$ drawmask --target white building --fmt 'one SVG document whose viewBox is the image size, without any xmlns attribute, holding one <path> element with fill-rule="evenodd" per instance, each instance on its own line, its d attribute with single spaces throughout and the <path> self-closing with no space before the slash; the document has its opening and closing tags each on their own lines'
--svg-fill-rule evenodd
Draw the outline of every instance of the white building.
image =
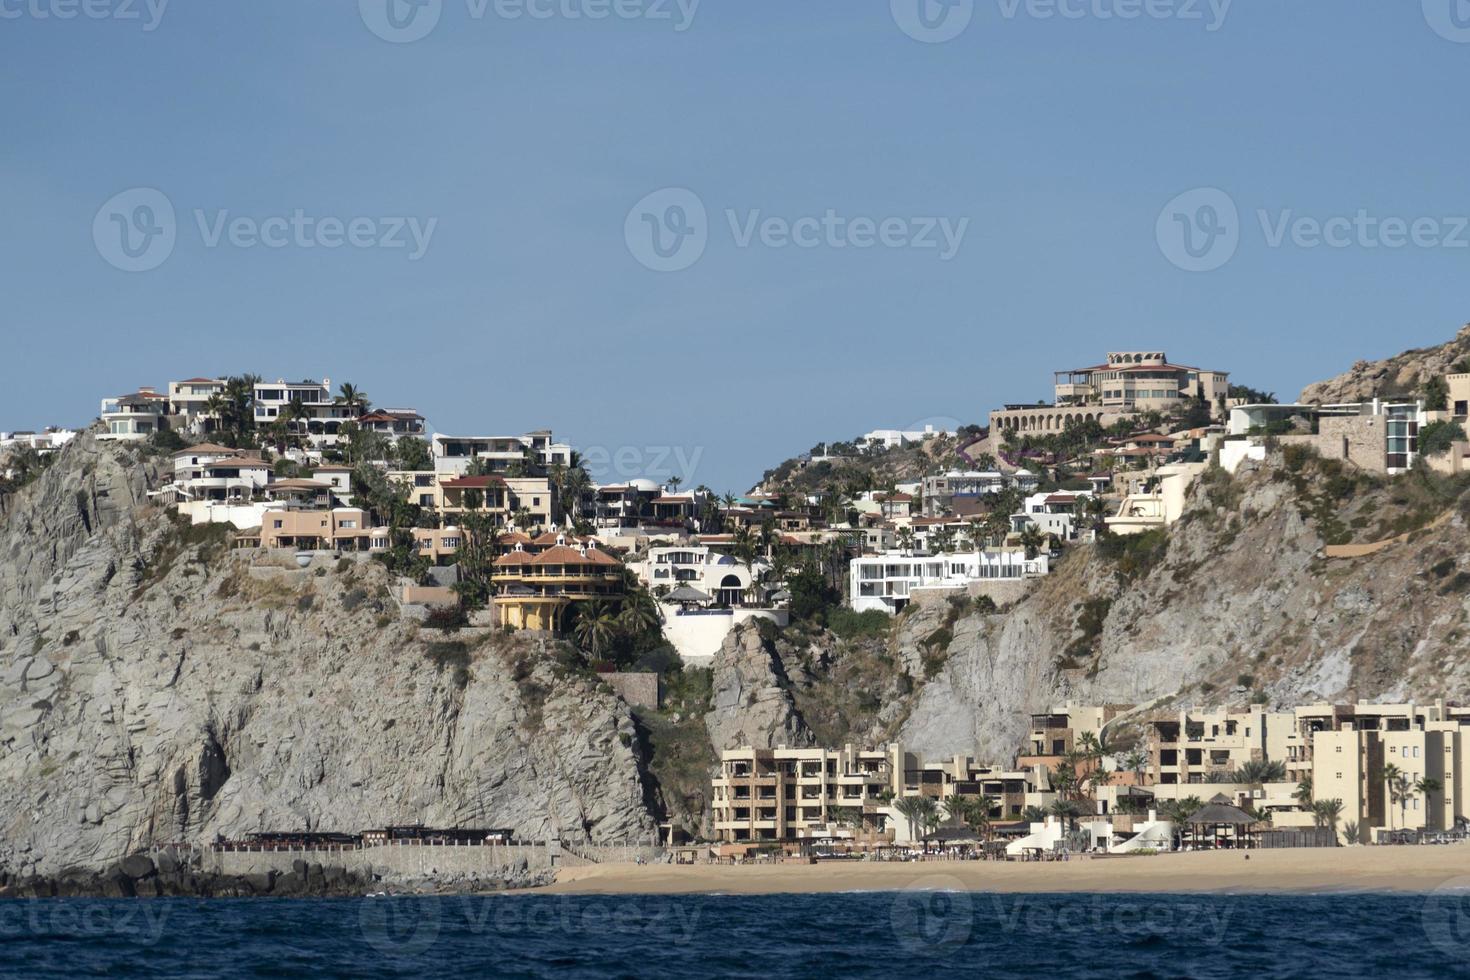
<svg viewBox="0 0 1470 980">
<path fill-rule="evenodd" d="M 38 455 L 45 456 L 58 451 L 77 436 L 77 431 L 68 429 L 50 427 L 39 433 L 31 431 L 0 432 L 0 455 L 17 449 L 28 448 L 34 450 Z"/>
<path fill-rule="evenodd" d="M 877 429 L 863 435 L 859 440 L 860 444 L 864 443 L 889 448 L 896 448 L 906 445 L 920 442 L 938 435 L 953 436 L 957 434 L 952 431 L 937 430 L 933 425 L 926 425 L 923 430 Z"/>
<path fill-rule="evenodd" d="M 167 417 L 169 413 L 168 398 L 151 387 L 139 387 L 137 392 L 101 400 L 99 416 L 105 431 L 99 434 L 98 439 L 121 441 L 135 441 L 147 439 L 160 430 L 168 428 Z"/>
<path fill-rule="evenodd" d="M 532 467 L 571 466 L 572 449 L 569 445 L 556 443 L 550 430 L 539 430 L 517 436 L 459 436 L 437 433 L 432 436 L 431 447 L 435 471 L 465 474 L 473 461 L 485 463 L 488 474 L 504 474 L 518 463 L 529 463 Z"/>
<path fill-rule="evenodd" d="M 895 554 L 871 555 L 854 558 L 849 567 L 849 606 L 859 612 L 874 609 L 896 614 L 907 605 L 912 591 L 916 589 L 962 589 L 973 582 L 991 580 L 1017 581 L 1046 575 L 1049 571 L 1049 558 L 1044 553 L 1028 560 L 1022 548 L 1005 547 L 928 556 L 914 556 Z"/>
<path fill-rule="evenodd" d="M 213 395 L 222 394 L 225 388 L 225 380 L 198 377 L 169 383 L 168 394 L 171 414 L 181 418 L 180 427 L 196 434 L 203 434 L 207 429 L 207 424 L 212 418 L 206 406 Z"/>
<path fill-rule="evenodd" d="M 1023 500 L 1021 511 L 1011 516 L 1012 529 L 1018 533 L 1028 524 L 1036 526 L 1043 534 L 1053 535 L 1062 541 L 1075 540 L 1083 511 L 1091 497 L 1090 493 L 1069 491 L 1055 491 L 1032 494 Z"/>
<path fill-rule="evenodd" d="M 705 594 L 713 604 L 733 607 L 745 605 L 747 592 L 760 575 L 771 568 L 765 561 L 756 560 L 751 568 L 729 555 L 723 554 L 704 545 L 680 545 L 650 548 L 644 561 L 632 563 L 628 566 L 649 589 L 661 596 L 660 586 L 668 592 L 685 585 Z"/>
</svg>

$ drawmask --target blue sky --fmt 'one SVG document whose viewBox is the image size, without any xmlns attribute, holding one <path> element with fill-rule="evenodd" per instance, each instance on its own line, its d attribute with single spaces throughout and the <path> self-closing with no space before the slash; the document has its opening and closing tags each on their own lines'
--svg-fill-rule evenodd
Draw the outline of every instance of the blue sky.
<svg viewBox="0 0 1470 980">
<path fill-rule="evenodd" d="M 547 425 L 576 445 L 722 489 L 745 489 L 765 468 L 822 440 L 936 419 L 982 422 L 993 406 L 1048 396 L 1051 370 L 1096 363 L 1107 349 L 1154 348 L 1286 396 L 1363 358 L 1447 340 L 1467 318 L 1466 178 L 1470 134 L 1459 84 L 1470 67 L 1470 45 L 1444 3 L 1236 2 L 1219 18 L 1206 2 L 1154 0 L 1156 16 L 1102 17 L 1145 6 L 1134 0 L 1067 0 L 1068 18 L 1041 0 L 975 0 L 966 29 L 940 44 L 909 37 L 912 0 L 702 0 L 686 27 L 674 0 L 621 0 L 626 17 L 574 18 L 612 0 L 562 0 L 514 20 L 473 0 L 443 0 L 431 32 L 410 44 L 385 41 L 368 28 L 387 0 L 171 0 L 153 26 L 145 0 L 89 0 L 101 18 L 58 19 L 72 0 L 0 0 L 0 210 L 7 222 L 0 240 L 0 430 L 86 422 L 102 395 L 198 374 L 240 373 L 355 381 L 379 404 L 418 406 L 440 431 L 517 432 Z M 666 187 L 688 190 L 705 210 L 702 254 L 678 272 L 646 268 L 634 205 Z M 122 271 L 109 245 L 113 196 L 139 187 L 160 191 L 175 212 L 173 250 L 149 271 Z M 1238 213 L 1210 272 L 1184 271 L 1168 228 L 1209 229 L 1198 193 L 1164 215 L 1170 200 L 1201 187 L 1220 189 Z M 1377 231 L 1337 227 L 1338 248 L 1315 241 L 1310 224 L 1359 215 L 1420 223 L 1416 241 L 1389 248 Z M 781 225 L 830 213 L 853 231 L 782 246 Z M 251 230 L 299 211 L 317 230 L 249 247 Z M 319 219 L 361 220 L 361 246 L 324 247 Z M 953 256 L 921 245 L 942 219 L 964 230 Z M 891 244 L 861 246 L 857 225 L 888 220 Z M 433 227 L 420 257 L 394 218 Z M 247 222 L 210 244 L 220 220 Z M 656 195 L 650 221 L 674 218 Z"/>
</svg>

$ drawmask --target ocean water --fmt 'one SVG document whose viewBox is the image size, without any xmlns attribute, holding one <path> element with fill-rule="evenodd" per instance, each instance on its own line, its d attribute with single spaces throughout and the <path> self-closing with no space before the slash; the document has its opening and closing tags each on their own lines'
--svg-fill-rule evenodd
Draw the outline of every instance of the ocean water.
<svg viewBox="0 0 1470 980">
<path fill-rule="evenodd" d="M 844 978 L 957 976 L 988 977 L 1429 977 L 1470 976 L 1470 891 L 1447 890 L 1428 895 L 1005 895 L 920 891 L 768 896 L 578 896 L 394 897 L 338 900 L 47 900 L 0 902 L 0 975 L 30 977 L 442 976 L 595 978 L 656 977 Z"/>
</svg>

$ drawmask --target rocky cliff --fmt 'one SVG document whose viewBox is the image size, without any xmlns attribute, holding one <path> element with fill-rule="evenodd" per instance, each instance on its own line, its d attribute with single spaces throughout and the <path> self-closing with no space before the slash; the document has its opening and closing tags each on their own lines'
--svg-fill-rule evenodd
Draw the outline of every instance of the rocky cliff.
<svg viewBox="0 0 1470 980">
<path fill-rule="evenodd" d="M 221 528 L 182 528 L 145 497 L 155 464 L 85 435 L 37 481 L 7 501 L 0 519 L 0 867 L 18 875 L 102 867 L 150 843 L 205 840 L 267 829 L 355 830 L 390 823 L 511 827 L 526 837 L 600 841 L 647 840 L 654 831 L 631 716 L 622 701 L 573 665 L 574 652 L 552 640 L 431 631 L 399 619 L 385 568 L 373 561 L 319 559 L 311 568 L 229 551 Z"/>
<path fill-rule="evenodd" d="M 1463 697 L 1470 686 L 1470 564 L 1466 548 L 1467 482 L 1415 473 L 1390 481 L 1346 470 L 1337 464 L 1289 452 L 1243 467 L 1235 478 L 1214 470 L 1193 489 L 1190 512 L 1168 532 L 1076 548 L 1022 600 L 1001 614 L 967 613 L 953 623 L 943 666 L 921 689 L 901 733 L 904 743 L 931 756 L 966 752 L 1004 759 L 1022 743 L 1028 713 L 1070 698 L 1090 703 L 1283 705 L 1323 700 Z M 897 625 L 899 649 L 915 651 L 950 612 L 942 604 L 918 607 Z M 1374 554 L 1345 559 L 1325 558 L 1326 541 L 1388 542 Z"/>
<path fill-rule="evenodd" d="M 1341 375 L 1306 387 L 1301 394 L 1300 401 L 1309 404 L 1328 404 L 1369 400 L 1375 397 L 1392 397 L 1418 394 L 1429 379 L 1452 373 L 1470 354 L 1470 324 L 1461 329 L 1453 341 L 1435 347 L 1411 350 L 1380 361 L 1359 361 Z"/>
</svg>

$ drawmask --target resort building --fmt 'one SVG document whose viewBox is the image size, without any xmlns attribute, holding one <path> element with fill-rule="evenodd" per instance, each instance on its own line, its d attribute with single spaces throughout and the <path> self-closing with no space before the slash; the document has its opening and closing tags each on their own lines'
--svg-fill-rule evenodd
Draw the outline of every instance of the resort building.
<svg viewBox="0 0 1470 980">
<path fill-rule="evenodd" d="M 561 543 L 535 554 L 519 547 L 495 560 L 491 579 L 497 590 L 493 603 L 499 625 L 514 629 L 561 631 L 566 610 L 572 603 L 585 600 L 616 599 L 624 593 L 624 568 L 621 562 L 596 547 L 594 542 L 575 547 Z"/>
<path fill-rule="evenodd" d="M 102 440 L 133 441 L 147 439 L 160 430 L 168 429 L 169 399 L 151 387 L 140 387 L 136 392 L 101 400 L 99 416 L 104 430 L 97 437 Z"/>
<path fill-rule="evenodd" d="M 821 838 L 858 835 L 874 838 L 888 830 L 884 805 L 900 792 L 905 760 L 898 748 L 862 752 L 850 745 L 838 750 L 818 748 L 741 748 L 723 752 L 712 786 L 713 831 L 720 840 L 733 843 Z"/>
<path fill-rule="evenodd" d="M 854 558 L 849 565 L 848 605 L 856 611 L 879 610 L 895 615 L 907 605 L 913 592 L 922 589 L 963 589 L 974 582 L 993 580 L 1019 581 L 1049 574 L 1049 557 L 1043 553 L 1029 559 L 1022 547 L 1004 547 L 930 556 L 910 556 L 898 554 L 866 555 Z"/>
<path fill-rule="evenodd" d="M 1290 712 L 1268 712 L 1263 709 L 1238 711 L 1220 709 L 1206 712 L 1181 711 L 1149 721 L 1150 735 L 1151 783 L 1159 785 L 1223 782 L 1248 762 L 1286 760 L 1289 745 L 1298 744 L 1297 716 Z"/>
<path fill-rule="evenodd" d="M 1215 417 L 1223 418 L 1229 390 L 1229 373 L 1175 364 L 1161 351 L 1109 352 L 1103 364 L 1054 372 L 1054 403 L 1008 405 L 990 413 L 991 433 L 1012 432 L 1037 435 L 1064 431 L 1068 425 L 1094 421 L 1104 426 L 1147 411 L 1168 413 L 1187 406 L 1192 401 L 1204 403 Z"/>
</svg>

